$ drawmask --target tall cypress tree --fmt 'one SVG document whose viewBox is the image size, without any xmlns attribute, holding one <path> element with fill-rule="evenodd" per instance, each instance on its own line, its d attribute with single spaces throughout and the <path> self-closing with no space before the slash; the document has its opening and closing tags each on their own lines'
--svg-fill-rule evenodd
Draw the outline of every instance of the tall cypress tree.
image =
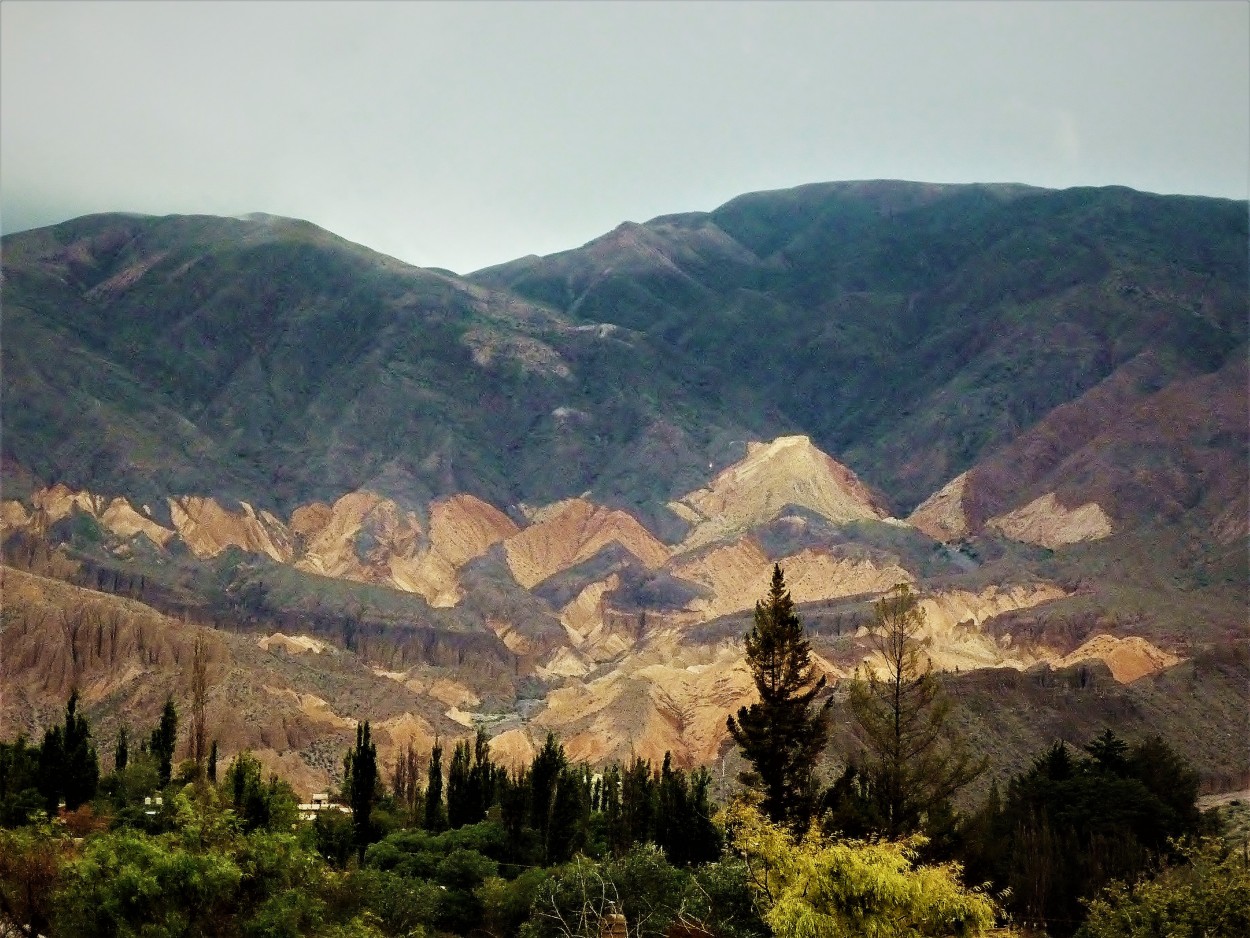
<svg viewBox="0 0 1250 938">
<path fill-rule="evenodd" d="M 370 841 L 372 833 L 371 812 L 376 800 L 379 776 L 376 755 L 376 745 L 372 742 L 370 724 L 367 720 L 357 726 L 356 745 L 345 758 L 345 783 L 349 804 L 352 810 L 354 840 L 359 856 L 363 857 L 364 850 Z"/>
<path fill-rule="evenodd" d="M 496 801 L 503 770 L 491 760 L 489 739 L 484 730 L 478 728 L 474 745 L 474 760 L 469 779 L 474 801 L 474 814 L 471 822 L 483 820 L 491 806 Z"/>
<path fill-rule="evenodd" d="M 64 795 L 67 807 L 72 810 L 85 803 L 95 796 L 99 779 L 98 757 L 92 738 L 90 727 L 85 717 L 77 712 L 78 692 L 74 690 L 67 705 L 63 735 L 65 762 L 64 769 Z"/>
<path fill-rule="evenodd" d="M 152 732 L 149 741 L 149 750 L 157 760 L 161 786 L 169 785 L 172 773 L 172 764 L 176 743 L 178 720 L 177 712 L 171 697 L 167 697 L 158 727 Z"/>
<path fill-rule="evenodd" d="M 828 737 L 828 700 L 817 706 L 815 700 L 827 683 L 823 676 L 817 678 L 811 660 L 809 643 L 784 581 L 781 567 L 775 565 L 769 594 L 756 604 L 754 625 L 745 638 L 746 659 L 760 699 L 726 720 L 729 731 L 753 769 L 742 774 L 742 781 L 763 793 L 762 809 L 774 823 L 785 823 L 797 830 L 805 829 L 815 803 L 814 767 Z"/>
<path fill-rule="evenodd" d="M 542 749 L 537 753 L 532 761 L 529 773 L 530 791 L 530 825 L 538 837 L 542 861 L 546 864 L 551 849 L 550 834 L 560 776 L 569 764 L 564 749 L 553 734 L 549 732 Z"/>
<path fill-rule="evenodd" d="M 125 769 L 128 764 L 129 756 L 129 745 L 127 728 L 123 725 L 119 730 L 118 737 L 115 749 L 115 772 L 120 772 Z"/>
<path fill-rule="evenodd" d="M 99 775 L 98 758 L 87 719 L 77 712 L 79 696 L 76 688 L 67 702 L 64 725 L 55 726 L 46 731 L 40 751 L 38 772 L 40 791 L 44 798 L 49 814 L 55 815 L 63 798 L 68 810 L 73 810 L 93 798 L 98 787 Z"/>
<path fill-rule="evenodd" d="M 443 802 L 442 745 L 436 736 L 429 763 L 425 802 L 425 828 L 433 833 L 444 830 L 447 825 L 447 818 Z"/>
<path fill-rule="evenodd" d="M 448 826 L 454 829 L 477 820 L 475 799 L 470 784 L 471 761 L 470 748 L 467 740 L 460 740 L 456 744 L 449 767 L 446 799 Z"/>
</svg>

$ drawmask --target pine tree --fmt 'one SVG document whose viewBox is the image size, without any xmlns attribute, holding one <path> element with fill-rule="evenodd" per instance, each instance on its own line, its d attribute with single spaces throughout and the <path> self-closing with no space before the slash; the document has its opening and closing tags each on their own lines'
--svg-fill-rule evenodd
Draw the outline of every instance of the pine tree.
<svg viewBox="0 0 1250 938">
<path fill-rule="evenodd" d="M 827 740 L 829 700 L 817 706 L 815 699 L 827 685 L 824 676 L 817 678 L 811 660 L 810 647 L 779 566 L 775 565 L 768 597 L 756 604 L 754 625 L 745 638 L 746 657 L 760 700 L 727 719 L 728 730 L 754 770 L 743 774 L 741 781 L 762 791 L 762 809 L 773 823 L 785 823 L 800 831 L 805 829 L 815 803 L 814 766 Z"/>
<path fill-rule="evenodd" d="M 870 755 L 866 772 L 885 834 L 894 837 L 915 832 L 931 815 L 936 817 L 948 811 L 950 798 L 984 770 L 987 761 L 974 759 L 960 738 L 946 727 L 950 707 L 929 667 L 922 665 L 919 635 L 925 619 L 917 597 L 902 583 L 875 604 L 876 620 L 872 638 L 879 660 L 877 668 L 870 667 L 852 685 L 849 702 Z"/>
<path fill-rule="evenodd" d="M 217 781 L 217 764 L 219 757 L 218 741 L 214 738 L 211 744 L 207 767 L 207 779 L 210 784 L 216 785 Z"/>
</svg>

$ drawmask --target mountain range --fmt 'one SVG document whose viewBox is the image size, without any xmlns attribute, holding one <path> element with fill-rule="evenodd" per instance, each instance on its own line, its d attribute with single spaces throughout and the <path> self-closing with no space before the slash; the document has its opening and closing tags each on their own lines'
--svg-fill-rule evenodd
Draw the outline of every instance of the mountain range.
<svg viewBox="0 0 1250 938">
<path fill-rule="evenodd" d="M 742 196 L 714 210 L 625 224 L 580 248 L 462 275 L 408 266 L 295 219 L 97 215 L 3 238 L 3 577 L 0 736 L 48 726 L 75 685 L 103 738 L 123 722 L 153 722 L 166 694 L 186 697 L 188 652 L 199 634 L 213 647 L 210 714 L 225 757 L 249 747 L 305 789 L 331 781 L 358 719 L 373 720 L 384 750 L 488 728 L 499 754 L 521 760 L 549 728 L 591 762 L 672 751 L 682 764 L 732 761 L 723 720 L 752 693 L 739 642 L 774 563 L 782 564 L 822 667 L 836 682 L 867 661 L 872 599 L 903 581 L 924 595 L 927 655 L 954 693 L 959 721 L 977 741 L 1019 762 L 1058 735 L 1078 741 L 1109 724 L 1129 732 L 1180 733 L 1202 719 L 1210 730 L 1184 743 L 1212 786 L 1235 783 L 1247 773 L 1245 596 L 1250 440 L 1247 418 L 1247 204 L 1107 189 L 874 182 L 820 184 Z"/>
</svg>

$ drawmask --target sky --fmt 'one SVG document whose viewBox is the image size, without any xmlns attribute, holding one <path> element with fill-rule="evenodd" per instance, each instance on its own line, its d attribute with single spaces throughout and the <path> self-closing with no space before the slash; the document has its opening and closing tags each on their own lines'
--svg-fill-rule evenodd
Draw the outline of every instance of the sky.
<svg viewBox="0 0 1250 938">
<path fill-rule="evenodd" d="M 6 234 L 100 211 L 240 215 L 258 211 L 301 218 L 410 263 L 466 272 L 519 257 L 574 248 L 622 223 L 675 212 L 709 210 L 741 193 L 832 180 L 892 178 L 942 182 L 1020 182 L 1049 187 L 1120 184 L 1148 191 L 1246 199 L 1250 190 L 1250 4 L 1243 2 L 742 2 L 381 2 L 4 2 L 0 4 L 0 227 Z"/>
</svg>

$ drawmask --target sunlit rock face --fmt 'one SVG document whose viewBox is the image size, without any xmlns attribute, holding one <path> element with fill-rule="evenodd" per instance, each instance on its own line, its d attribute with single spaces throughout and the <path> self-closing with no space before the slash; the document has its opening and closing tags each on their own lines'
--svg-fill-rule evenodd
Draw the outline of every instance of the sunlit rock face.
<svg viewBox="0 0 1250 938">
<path fill-rule="evenodd" d="M 214 646 L 223 673 L 237 673 L 248 689 L 221 717 L 225 742 L 254 749 L 265 763 L 311 789 L 331 783 L 337 770 L 322 757 L 326 739 L 348 739 L 373 698 L 395 699 L 372 719 L 381 752 L 390 760 L 408 744 L 427 751 L 437 736 L 448 745 L 486 725 L 504 763 L 528 761 L 550 731 L 560 736 L 571 756 L 597 764 L 639 756 L 658 762 L 670 751 L 679 766 L 713 763 L 727 751 L 726 717 L 755 698 L 738 631 L 715 625 L 725 616 L 746 620 L 779 564 L 796 604 L 845 603 L 867 615 L 874 599 L 905 583 L 918 593 L 925 623 L 918 636 L 926 665 L 946 672 L 1105 662 L 1118 682 L 1132 682 L 1178 664 L 1184 657 L 1139 638 L 1098 634 L 1075 647 L 1024 641 L 989 627 L 996 618 L 1070 599 L 1072 591 L 1038 578 L 1000 585 L 930 586 L 914 567 L 916 553 L 940 555 L 939 543 L 971 536 L 966 475 L 956 478 L 903 522 L 890 519 L 875 494 L 803 436 L 750 445 L 747 456 L 671 506 L 691 524 L 680 543 L 667 545 L 628 512 L 580 498 L 506 512 L 465 493 L 407 507 L 366 489 L 297 507 L 287 521 L 242 502 L 230 508 L 204 496 L 171 495 L 168 528 L 121 499 L 56 485 L 2 506 L 5 530 L 34 532 L 84 512 L 124 545 L 139 537 L 158 550 L 182 543 L 193 557 L 212 560 L 230 547 L 318 577 L 387 588 L 414 596 L 415 609 L 470 609 L 499 655 L 514 656 L 510 679 L 533 695 L 508 709 L 474 675 L 482 663 L 455 653 L 455 631 L 439 640 L 451 643 L 426 663 L 391 665 L 341 647 L 332 637 L 281 630 Z M 94 676 L 83 691 L 92 702 L 139 700 L 140 658 L 172 674 L 184 667 L 191 626 L 175 623 L 137 603 L 113 614 L 131 624 L 97 644 L 104 656 L 84 659 Z M 1093 502 L 1069 507 L 1050 493 L 983 523 L 981 528 L 1006 538 L 1055 548 L 1109 536 L 1110 520 Z M 5 637 L 9 663 L 49 688 L 77 681 L 73 656 L 55 644 L 40 651 L 27 632 L 10 630 Z M 814 653 L 816 669 L 833 681 L 879 666 L 867 625 L 833 654 Z M 16 574 L 18 587 L 5 595 L 30 610 L 41 606 L 36 597 L 49 590 L 72 606 L 70 588 Z M 858 526 L 878 547 L 845 541 L 840 525 Z M 489 601 L 472 592 L 484 574 L 495 593 Z M 272 668 L 299 662 L 299 671 L 280 679 Z M 900 537 L 913 554 L 888 546 Z"/>
<path fill-rule="evenodd" d="M 694 527 L 678 549 L 686 552 L 713 542 L 731 538 L 777 517 L 787 507 L 806 508 L 836 523 L 886 517 L 879 498 L 858 480 L 854 473 L 815 447 L 807 436 L 781 437 L 769 443 L 749 443 L 747 457 L 718 474 L 706 487 L 694 490 L 669 506 Z"/>
</svg>

